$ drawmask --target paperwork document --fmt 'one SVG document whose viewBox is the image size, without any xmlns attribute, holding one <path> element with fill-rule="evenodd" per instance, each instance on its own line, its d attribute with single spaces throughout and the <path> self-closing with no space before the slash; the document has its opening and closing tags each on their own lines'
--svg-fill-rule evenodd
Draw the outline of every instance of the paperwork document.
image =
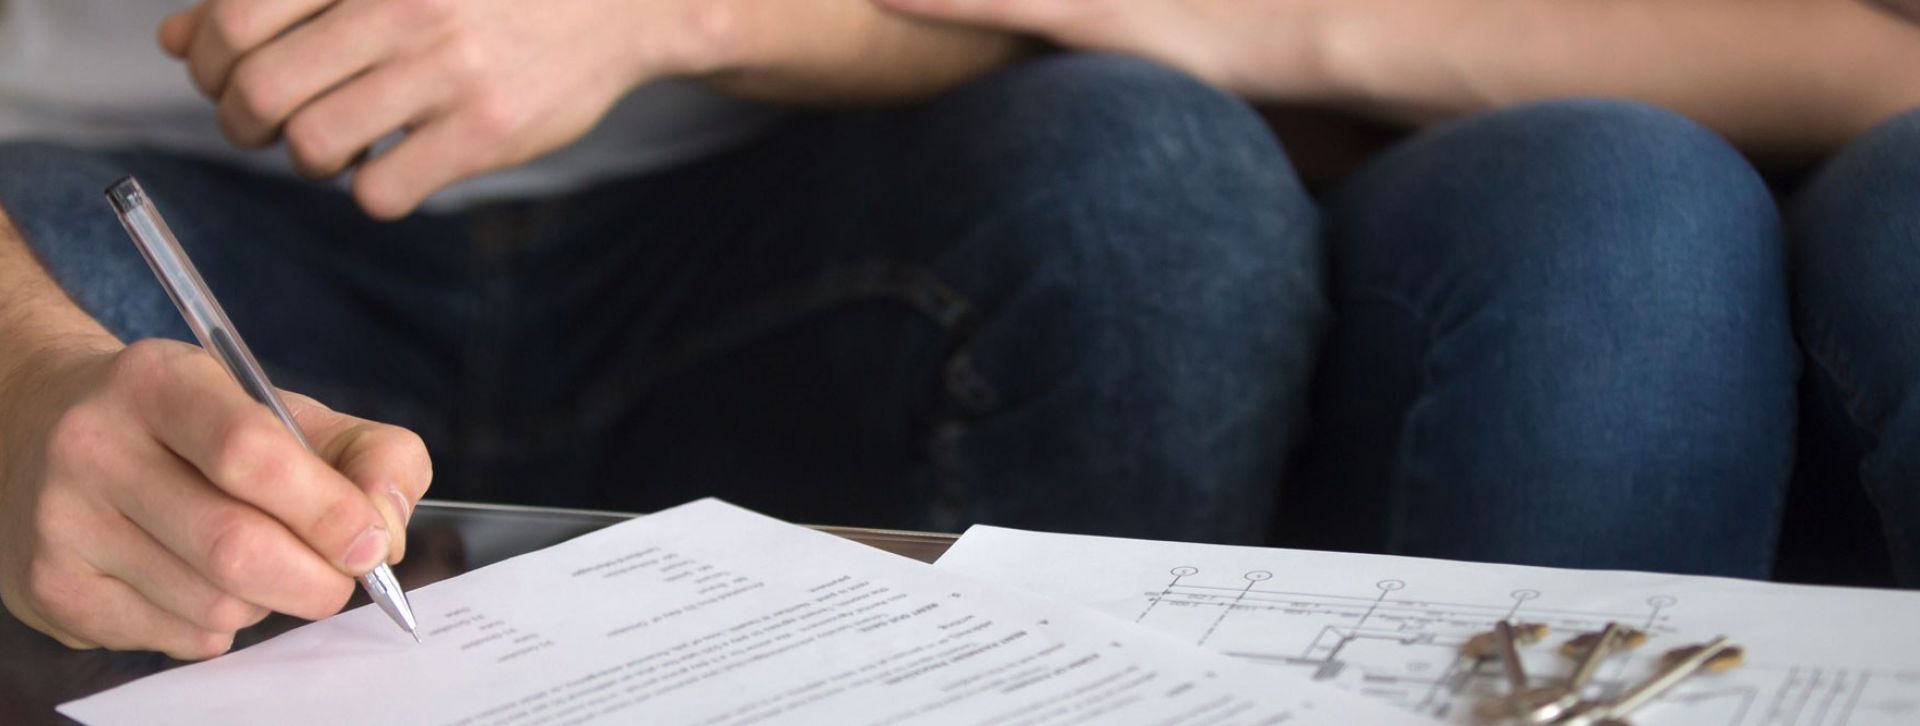
<svg viewBox="0 0 1920 726">
<path fill-rule="evenodd" d="M 1055 596 L 1247 661 L 1271 665 L 1276 673 L 1330 683 L 1408 712 L 1471 724 L 1473 702 L 1506 689 L 1499 664 L 1462 657 L 1462 643 L 1504 618 L 1548 624 L 1553 631 L 1544 642 L 1521 651 L 1536 685 L 1563 681 L 1573 668 L 1556 648 L 1568 638 L 1615 621 L 1648 631 L 1650 640 L 1629 657 L 1612 660 L 1594 679 L 1603 692 L 1615 693 L 1653 671 L 1652 663 L 1668 649 L 1725 634 L 1746 648 L 1746 664 L 1735 670 L 1696 679 L 1632 716 L 1642 726 L 1888 726 L 1920 724 L 1920 593 L 1782 585 L 1729 579 L 1490 565 L 1413 558 L 1171 543 L 1048 534 L 975 526 L 938 563 L 943 569 Z"/>
<path fill-rule="evenodd" d="M 671 723 L 724 725 L 770 723 L 871 724 L 920 723 L 997 724 L 1381 724 L 1431 722 L 1300 678 L 1257 668 L 1073 607 L 991 585 L 708 499 L 629 522 L 412 592 L 426 642 L 417 646 L 375 608 L 363 607 L 231 655 L 157 675 L 62 707 L 61 712 L 89 724 L 496 724 Z"/>
</svg>

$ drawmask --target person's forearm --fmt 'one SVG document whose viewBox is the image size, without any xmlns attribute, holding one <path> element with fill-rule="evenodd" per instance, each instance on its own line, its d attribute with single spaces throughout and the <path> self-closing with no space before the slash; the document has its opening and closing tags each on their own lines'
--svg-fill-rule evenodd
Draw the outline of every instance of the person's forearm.
<svg viewBox="0 0 1920 726">
<path fill-rule="evenodd" d="M 1818 156 L 1891 115 L 1920 103 L 1920 28 L 1855 0 L 1357 0 L 1333 5 L 1324 37 L 1330 100 L 1356 110 L 1400 120 L 1419 122 L 1527 101 L 1568 96 L 1606 96 L 1638 99 L 1671 108 L 1713 128 L 1761 159 L 1797 162 Z"/>
<path fill-rule="evenodd" d="M 868 0 L 723 0 L 712 3 L 712 13 L 701 21 L 715 41 L 723 44 L 724 70 L 705 77 L 711 85 L 733 94 L 757 99 L 800 104 L 863 103 L 908 100 L 933 94 L 1018 57 L 1029 47 L 1028 42 L 1010 34 L 910 19 L 878 9 Z"/>
<path fill-rule="evenodd" d="M 61 350 L 106 348 L 117 344 L 115 337 L 77 306 L 58 286 L 35 257 L 12 223 L 4 209 L 0 207 L 0 403 L 4 403 L 8 391 L 39 358 Z"/>
</svg>

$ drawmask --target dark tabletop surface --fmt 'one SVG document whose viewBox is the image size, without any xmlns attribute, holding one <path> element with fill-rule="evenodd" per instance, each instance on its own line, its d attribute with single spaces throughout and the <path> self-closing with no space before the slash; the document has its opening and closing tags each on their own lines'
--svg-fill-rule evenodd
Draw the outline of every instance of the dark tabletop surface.
<svg viewBox="0 0 1920 726">
<path fill-rule="evenodd" d="M 408 527 L 408 559 L 394 569 L 406 588 L 416 588 L 520 554 L 528 553 L 632 517 L 627 514 L 433 502 L 422 502 Z M 0 609 L 0 726 L 72 723 L 54 713 L 55 706 L 180 664 L 157 654 L 70 650 L 21 624 Z M 951 535 L 835 527 L 816 527 L 891 552 L 931 563 L 954 541 Z M 278 615 L 240 634 L 235 648 L 245 647 L 304 623 Z M 362 593 L 349 608 L 365 603 Z"/>
</svg>

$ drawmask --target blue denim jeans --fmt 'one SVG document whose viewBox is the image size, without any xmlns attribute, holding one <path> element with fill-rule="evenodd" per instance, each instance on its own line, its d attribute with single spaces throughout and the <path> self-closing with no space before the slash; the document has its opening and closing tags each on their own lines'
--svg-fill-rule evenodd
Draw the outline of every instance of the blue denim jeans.
<svg viewBox="0 0 1920 726">
<path fill-rule="evenodd" d="M 1788 218 L 1794 274 L 1794 312 L 1798 331 L 1807 353 L 1816 397 L 1807 421 L 1837 434 L 1824 440 L 1842 442 L 1854 472 L 1878 509 L 1889 541 L 1896 577 L 1903 586 L 1920 588 L 1920 113 L 1918 109 L 1888 122 L 1853 142 L 1828 162 L 1790 201 Z M 1817 483 L 1830 486 L 1855 486 L 1850 479 Z"/>
<path fill-rule="evenodd" d="M 1768 574 L 1792 452 L 1798 358 L 1790 328 L 1783 228 L 1769 188 L 1735 150 L 1706 130 L 1668 112 L 1622 101 L 1568 101 L 1530 105 L 1468 118 L 1428 130 L 1377 157 L 1327 198 L 1327 218 L 1336 316 L 1282 530 L 1290 543 L 1343 549 L 1572 567 L 1621 568 L 1758 577 Z"/>
<path fill-rule="evenodd" d="M 419 430 L 436 456 L 435 496 L 648 511 L 711 494 L 799 521 L 950 529 L 971 522 L 1135 536 L 1255 543 L 1263 537 L 1325 318 L 1316 210 L 1258 118 L 1240 102 L 1145 61 L 1065 55 L 1014 67 L 913 108 L 800 116 L 767 138 L 723 156 L 562 198 L 487 206 L 464 214 L 372 223 L 336 190 L 156 153 L 101 153 L 44 145 L 0 146 L 0 200 L 71 296 L 123 338 L 190 336 L 99 196 L 117 174 L 139 174 L 277 383 L 343 409 Z"/>
</svg>

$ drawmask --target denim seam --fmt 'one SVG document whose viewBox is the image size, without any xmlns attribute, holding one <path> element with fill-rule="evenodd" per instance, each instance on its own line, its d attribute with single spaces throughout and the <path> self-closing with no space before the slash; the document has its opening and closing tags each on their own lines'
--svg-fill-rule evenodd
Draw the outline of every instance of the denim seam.
<svg viewBox="0 0 1920 726">
<path fill-rule="evenodd" d="M 1802 334 L 1802 346 L 1806 353 L 1806 357 L 1821 374 L 1825 374 L 1841 392 L 1843 399 L 1842 411 L 1846 416 L 1849 424 L 1877 440 L 1878 434 L 1872 426 L 1867 424 L 1859 409 L 1863 404 L 1863 397 L 1857 393 L 1860 389 L 1849 376 L 1843 374 L 1842 368 L 1831 364 L 1828 360 L 1841 358 L 1839 347 L 1832 343 L 1832 337 L 1823 334 L 1827 326 L 1809 321 L 1807 333 Z"/>
<path fill-rule="evenodd" d="M 1421 308 L 1398 294 L 1381 289 L 1363 286 L 1342 297 L 1342 302 L 1379 302 L 1400 309 L 1423 330 L 1420 359 L 1420 390 L 1401 417 L 1399 440 L 1392 455 L 1387 494 L 1388 524 L 1386 546 L 1389 554 L 1405 551 L 1405 540 L 1409 515 L 1405 493 L 1410 489 L 1412 453 L 1417 439 L 1413 413 L 1430 394 L 1435 379 L 1428 359 L 1438 337 L 1438 325 L 1421 313 Z"/>
<path fill-rule="evenodd" d="M 1870 457 L 1878 447 L 1880 435 L 1873 427 L 1863 423 L 1863 417 L 1856 409 L 1863 399 L 1857 392 L 1859 388 L 1850 377 L 1843 374 L 1841 367 L 1831 364 L 1828 360 L 1841 357 L 1839 346 L 1832 343 L 1832 337 L 1824 334 L 1827 326 L 1808 320 L 1808 331 L 1802 335 L 1802 345 L 1808 360 L 1816 370 L 1814 375 L 1825 375 L 1842 396 L 1842 412 L 1857 432 L 1865 434 L 1868 440 L 1866 457 Z M 1853 473 L 1856 485 L 1860 487 L 1878 514 L 1889 511 L 1877 489 L 1870 484 L 1864 471 L 1866 464 L 1864 458 Z M 1886 544 L 1890 550 L 1903 550 L 1906 544 L 1898 537 L 1893 536 L 1894 527 L 1887 525 Z M 1900 552 L 1895 552 L 1895 562 L 1900 560 Z"/>
<path fill-rule="evenodd" d="M 586 430 L 607 425 L 647 391 L 713 357 L 723 355 L 794 325 L 849 305 L 868 303 L 897 304 L 952 332 L 969 329 L 968 320 L 973 315 L 971 303 L 925 265 L 877 260 L 830 265 L 802 283 L 781 289 L 755 303 L 737 308 L 720 322 L 720 331 L 672 348 L 659 358 L 665 363 L 619 376 L 616 382 L 602 382 L 566 405 L 567 413 L 542 418 L 531 429 L 550 432 L 551 440 L 533 442 L 533 448 L 570 441 Z M 888 277 L 877 283 L 847 286 L 821 284 L 846 273 L 866 273 L 867 278 Z M 928 302 L 918 293 L 930 283 L 940 288 L 939 300 Z M 767 304 L 773 300 L 793 302 L 793 306 Z"/>
<path fill-rule="evenodd" d="M 966 525 L 963 519 L 972 498 L 960 466 L 960 450 L 970 424 L 991 413 L 1003 403 L 998 393 L 1004 386 L 998 385 L 972 364 L 971 347 L 985 321 L 982 312 L 970 305 L 969 325 L 950 329 L 951 343 L 943 360 L 939 388 L 943 394 L 937 400 L 944 404 L 935 408 L 930 417 L 925 448 L 933 478 L 934 491 L 926 528 L 933 531 L 954 531 Z M 1009 201 L 1008 208 L 998 218 L 1022 219 L 1037 212 L 1052 210 L 1066 215 L 1079 212 L 1077 198 L 1063 199 L 1051 189 L 1030 190 L 1023 198 Z M 952 242 L 948 250 L 970 249 L 1000 226 L 999 220 L 988 220 Z M 953 384 L 962 379 L 989 394 L 974 399 L 983 406 L 971 407 Z"/>
</svg>

